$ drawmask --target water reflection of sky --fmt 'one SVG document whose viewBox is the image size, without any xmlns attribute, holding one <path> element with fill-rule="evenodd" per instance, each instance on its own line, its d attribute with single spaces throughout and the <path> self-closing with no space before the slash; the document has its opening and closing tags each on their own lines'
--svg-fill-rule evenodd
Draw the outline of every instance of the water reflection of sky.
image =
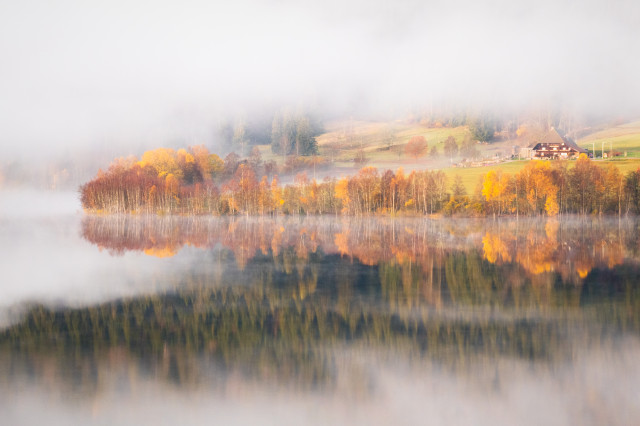
<svg viewBox="0 0 640 426">
<path fill-rule="evenodd" d="M 408 423 L 629 424 L 639 415 L 640 383 L 635 364 L 639 352 L 638 232 L 635 220 L 427 220 L 420 218 L 246 218 L 112 217 L 61 215 L 52 217 L 16 217 L 0 219 L 3 279 L 0 288 L 5 327 L 0 339 L 0 368 L 6 385 L 17 389 L 0 404 L 8 419 L 17 422 L 44 421 L 33 407 L 45 407 L 52 420 L 62 423 L 206 422 L 212 418 L 224 423 Z"/>
</svg>

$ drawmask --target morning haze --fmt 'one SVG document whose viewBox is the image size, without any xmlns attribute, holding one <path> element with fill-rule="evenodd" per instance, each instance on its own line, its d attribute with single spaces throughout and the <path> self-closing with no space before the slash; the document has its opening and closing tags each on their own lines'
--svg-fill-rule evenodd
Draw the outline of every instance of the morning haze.
<svg viewBox="0 0 640 426">
<path fill-rule="evenodd" d="M 640 419 L 640 133 L 640 4 L 636 1 L 292 1 L 37 1 L 0 4 L 0 414 L 9 424 L 345 424 L 628 425 Z"/>
<path fill-rule="evenodd" d="M 174 140 L 212 142 L 220 119 L 244 110 L 301 103 L 322 109 L 334 116 L 400 116 L 409 110 L 443 104 L 486 109 L 522 110 L 542 104 L 561 105 L 581 113 L 608 115 L 637 112 L 639 58 L 637 54 L 639 7 L 636 2 L 509 1 L 401 2 L 261 2 L 248 0 L 231 4 L 191 1 L 185 3 L 129 1 L 92 5 L 77 1 L 13 3 L 3 5 L 0 20 L 1 89 L 0 112 L 1 145 L 4 156 L 105 144 L 158 146 Z"/>
</svg>

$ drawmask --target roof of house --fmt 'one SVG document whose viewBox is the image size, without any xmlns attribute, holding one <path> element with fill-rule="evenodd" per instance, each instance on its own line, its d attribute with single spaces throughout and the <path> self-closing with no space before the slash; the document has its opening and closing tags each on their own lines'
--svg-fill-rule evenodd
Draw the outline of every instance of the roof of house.
<svg viewBox="0 0 640 426">
<path fill-rule="evenodd" d="M 557 129 L 551 127 L 551 130 L 541 137 L 538 141 L 534 142 L 531 148 L 535 148 L 538 144 L 543 143 L 555 143 L 560 144 L 564 143 L 568 147 L 572 148 L 581 153 L 586 153 L 589 151 L 580 147 L 572 140 L 568 138 L 561 135 Z"/>
</svg>

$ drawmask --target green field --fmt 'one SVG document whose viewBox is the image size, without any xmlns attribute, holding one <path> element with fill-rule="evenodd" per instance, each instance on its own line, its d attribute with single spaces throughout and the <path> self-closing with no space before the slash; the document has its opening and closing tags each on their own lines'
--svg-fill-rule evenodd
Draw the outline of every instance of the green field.
<svg viewBox="0 0 640 426">
<path fill-rule="evenodd" d="M 601 152 L 604 142 L 604 147 L 605 153 L 609 151 L 611 146 L 614 151 L 620 152 L 623 157 L 626 151 L 627 157 L 635 157 L 640 158 L 640 121 L 633 122 L 596 131 L 580 139 L 578 144 L 587 149 L 591 150 L 595 149 L 597 156 L 601 156 Z"/>
<path fill-rule="evenodd" d="M 529 160 L 524 160 L 522 161 L 515 161 L 483 167 L 457 168 L 449 167 L 451 168 L 442 169 L 446 176 L 450 186 L 453 184 L 455 176 L 460 176 L 468 194 L 473 194 L 478 183 L 487 172 L 491 170 L 500 170 L 511 174 L 519 172 Z"/>
</svg>

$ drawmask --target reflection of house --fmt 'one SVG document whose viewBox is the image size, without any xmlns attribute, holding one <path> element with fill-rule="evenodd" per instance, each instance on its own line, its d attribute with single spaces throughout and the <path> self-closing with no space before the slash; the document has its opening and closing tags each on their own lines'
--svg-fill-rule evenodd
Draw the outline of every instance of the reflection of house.
<svg viewBox="0 0 640 426">
<path fill-rule="evenodd" d="M 578 156 L 583 153 L 588 154 L 587 150 L 578 146 L 574 141 L 560 135 L 560 134 L 556 129 L 552 128 L 547 134 L 540 138 L 540 139 L 531 149 L 531 157 L 541 159 L 564 158 L 573 158 Z"/>
</svg>

